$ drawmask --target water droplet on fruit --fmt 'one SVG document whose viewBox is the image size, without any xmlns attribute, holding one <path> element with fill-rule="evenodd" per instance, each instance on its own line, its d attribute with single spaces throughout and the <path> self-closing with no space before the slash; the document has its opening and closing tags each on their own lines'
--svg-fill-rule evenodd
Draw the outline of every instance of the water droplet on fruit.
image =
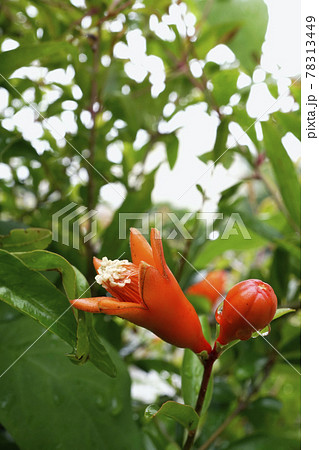
<svg viewBox="0 0 319 450">
<path fill-rule="evenodd" d="M 222 304 L 221 302 L 217 308 L 215 315 L 215 320 L 216 318 L 217 323 L 220 323 L 221 316 L 223 308 L 223 301 Z"/>
<path fill-rule="evenodd" d="M 251 336 L 254 338 L 256 338 L 260 336 L 264 337 L 269 335 L 269 334 L 271 330 L 271 328 L 270 323 L 267 327 L 257 333 L 255 333 Z"/>
<path fill-rule="evenodd" d="M 264 332 L 264 330 L 261 331 L 261 336 L 268 336 L 271 330 L 271 328 L 270 324 L 269 324 Z"/>
</svg>

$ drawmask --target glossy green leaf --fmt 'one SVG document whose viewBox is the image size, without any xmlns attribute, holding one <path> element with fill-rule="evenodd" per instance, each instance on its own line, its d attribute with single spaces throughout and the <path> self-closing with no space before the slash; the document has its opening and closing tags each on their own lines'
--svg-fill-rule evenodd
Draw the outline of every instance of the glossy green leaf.
<svg viewBox="0 0 319 450">
<path fill-rule="evenodd" d="M 111 377 L 115 377 L 117 373 L 114 363 L 110 355 L 96 331 L 94 324 L 94 316 L 92 313 L 81 311 L 77 311 L 77 316 L 78 320 L 76 346 L 74 354 L 69 354 L 71 361 L 77 364 L 82 364 L 88 361 L 88 360 L 104 373 Z M 76 294 L 75 298 L 90 297 L 90 290 L 88 282 L 82 273 L 74 267 L 74 269 L 76 276 Z"/>
<path fill-rule="evenodd" d="M 295 311 L 294 309 L 290 308 L 278 308 L 273 319 L 274 320 L 275 320 L 287 314 Z"/>
<path fill-rule="evenodd" d="M 265 147 L 266 153 L 269 158 L 277 180 L 280 192 L 286 207 L 291 217 L 299 227 L 300 226 L 301 216 L 301 190 L 295 167 L 287 152 L 283 146 L 281 140 L 281 136 L 277 128 L 273 124 L 263 121 L 262 126 L 264 137 Z"/>
<path fill-rule="evenodd" d="M 77 297 L 90 296 L 89 288 L 86 278 L 75 268 L 73 268 L 62 256 L 47 251 L 37 250 L 32 252 L 16 253 L 16 256 L 20 258 L 29 268 L 40 271 L 52 270 L 56 270 L 60 272 L 62 276 L 62 280 L 65 291 L 69 299 L 73 299 Z M 109 376 L 116 376 L 115 367 L 110 357 L 101 342 L 93 326 L 93 314 L 78 311 L 78 318 L 77 341 L 75 355 L 68 355 L 75 362 L 85 363 L 89 358 L 92 363 Z"/>
<path fill-rule="evenodd" d="M 27 267 L 19 258 L 3 250 L 0 250 L 0 299 L 21 312 L 31 317 L 40 323 L 45 327 L 73 346 L 75 345 L 76 327 L 76 322 L 69 304 L 68 298 L 40 273 Z"/>
<path fill-rule="evenodd" d="M 199 420 L 199 416 L 191 406 L 185 405 L 172 401 L 168 401 L 162 405 L 158 410 L 155 405 L 151 405 L 146 408 L 145 413 L 145 417 L 150 419 L 154 417 L 166 416 L 171 418 L 182 425 L 186 428 L 191 430 L 196 429 Z"/>
<path fill-rule="evenodd" d="M 28 450 L 45 448 L 50 449 L 59 448 L 63 450 L 74 448 L 89 450 L 93 448 L 103 450 L 111 443 L 112 450 L 122 450 L 128 448 L 139 450 L 143 448 L 139 433 L 133 421 L 130 400 L 130 380 L 126 367 L 115 351 L 106 343 L 107 349 L 115 362 L 118 375 L 115 379 L 109 378 L 97 371 L 90 364 L 80 367 L 70 364 L 64 356 L 68 349 L 67 345 L 47 332 L 1 378 L 0 389 L 0 421 L 21 448 Z M 0 371 L 1 375 L 43 332 L 43 328 L 27 318 L 20 317 L 15 320 L 0 325 L 1 335 L 7 337 L 0 342 Z"/>
<path fill-rule="evenodd" d="M 51 242 L 52 238 L 52 234 L 50 230 L 43 229 L 39 228 L 29 228 L 25 229 L 12 229 L 8 235 L 0 236 L 0 248 L 1 248 L 10 252 L 16 252 L 29 251 L 37 249 L 45 249 Z"/>
<path fill-rule="evenodd" d="M 72 266 L 66 259 L 59 255 L 48 251 L 42 250 L 35 250 L 30 252 L 14 253 L 18 258 L 23 261 L 25 265 L 32 269 L 39 271 L 56 270 L 60 273 L 62 277 L 62 281 L 66 294 L 70 300 L 76 298 L 76 277 L 75 272 Z"/>
<path fill-rule="evenodd" d="M 103 344 L 96 332 L 94 327 L 93 320 L 93 315 L 89 313 L 86 313 L 87 328 L 87 332 L 89 341 L 89 360 L 99 369 L 103 372 L 111 377 L 116 377 L 117 373 L 116 367 L 109 353 Z"/>
</svg>

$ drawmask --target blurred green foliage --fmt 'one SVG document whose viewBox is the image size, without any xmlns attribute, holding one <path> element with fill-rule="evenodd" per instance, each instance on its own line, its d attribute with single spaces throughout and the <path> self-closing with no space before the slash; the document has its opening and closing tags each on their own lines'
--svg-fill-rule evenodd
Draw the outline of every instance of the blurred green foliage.
<svg viewBox="0 0 319 450">
<path fill-rule="evenodd" d="M 244 168 L 241 180 L 221 193 L 217 208 L 224 218 L 213 223 L 217 239 L 207 240 L 205 227 L 192 215 L 184 226 L 195 239 L 185 240 L 177 230 L 175 239 L 164 240 L 165 258 L 184 290 L 197 278 L 195 270 L 227 269 L 229 286 L 246 278 L 260 278 L 274 286 L 280 307 L 292 307 L 297 311 L 275 321 L 267 339 L 257 338 L 234 346 L 221 356 L 214 368 L 212 399 L 200 421 L 195 448 L 257 450 L 276 448 L 293 450 L 300 447 L 300 196 L 299 168 L 289 157 L 281 139 L 290 132 L 300 139 L 300 82 L 292 80 L 289 91 L 296 105 L 288 112 L 279 111 L 264 117 L 259 134 L 246 108 L 253 82 L 242 88 L 237 87 L 240 74 L 252 75 L 259 65 L 268 19 L 267 8 L 263 0 L 191 0 L 186 3 L 165 0 L 144 2 L 93 0 L 78 2 L 51 0 L 2 0 L 0 7 L 0 46 L 15 41 L 15 48 L 0 53 L 0 96 L 9 99 L 2 112 L 0 128 L 1 167 L 7 175 L 0 178 L 0 325 L 1 329 L 0 390 L 0 447 L 11 449 L 126 449 L 175 450 L 182 447 L 186 431 L 197 419 L 193 409 L 202 371 L 198 359 L 188 350 L 180 352 L 139 329 L 115 318 L 72 312 L 68 300 L 84 294 L 105 294 L 95 284 L 91 259 L 94 254 L 116 258 L 129 255 L 128 240 L 118 240 L 120 213 L 164 213 L 164 239 L 175 229 L 166 212 L 174 212 L 180 219 L 187 211 L 151 201 L 159 165 L 149 172 L 145 161 L 157 148 L 165 148 L 166 160 L 172 170 L 180 153 L 177 132 L 164 133 L 161 125 L 191 105 L 204 104 L 207 112 L 219 119 L 216 137 L 209 151 L 199 156 L 205 171 L 219 164 L 229 171 L 239 160 Z M 61 227 L 58 239 L 51 241 L 52 215 L 73 202 L 90 210 L 104 210 L 97 220 L 97 234 L 85 243 L 82 237 L 94 227 L 91 219 L 82 228 L 79 248 L 63 243 Z M 173 389 L 174 395 L 157 394 L 156 403 L 144 418 L 146 403 L 130 395 L 132 369 L 140 368 L 145 378 L 155 373 Z M 135 49 L 129 33 L 134 30 L 162 78 L 157 82 L 149 68 L 140 80 L 130 76 L 130 56 L 118 57 L 115 49 Z M 8 119 L 23 111 L 31 112 L 38 137 L 29 137 L 21 128 L 8 126 Z M 235 54 L 234 62 L 220 65 L 206 60 L 207 53 L 218 44 L 227 45 Z M 232 123 L 238 124 L 251 140 L 251 147 L 236 144 L 226 151 Z M 194 304 L 212 335 L 216 333 L 214 321 L 202 301 Z M 226 239 L 223 235 L 235 212 L 240 216 L 251 239 L 245 239 L 237 222 Z M 277 80 L 267 73 L 265 83 L 275 99 L 279 98 Z M 68 118 L 74 124 L 65 135 L 58 126 Z M 109 155 L 113 144 L 122 154 L 118 161 Z M 110 182 L 112 187 L 107 202 L 100 192 Z M 201 72 L 195 76 L 190 67 L 194 61 L 200 64 Z M 199 180 L 197 188 L 204 204 L 208 200 Z M 56 81 L 57 69 L 68 79 L 64 83 Z M 70 221 L 68 233 L 72 243 L 74 229 Z M 232 95 L 237 94 L 238 102 L 229 107 Z M 179 26 L 171 18 L 179 12 Z M 116 211 L 113 197 L 121 200 Z M 171 113 L 163 113 L 168 103 Z M 141 132 L 145 139 L 140 145 Z"/>
</svg>

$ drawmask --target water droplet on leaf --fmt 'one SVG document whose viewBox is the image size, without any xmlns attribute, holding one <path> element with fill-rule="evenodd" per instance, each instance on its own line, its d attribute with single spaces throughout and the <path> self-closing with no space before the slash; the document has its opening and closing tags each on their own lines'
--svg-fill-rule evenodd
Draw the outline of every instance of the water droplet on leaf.
<svg viewBox="0 0 319 450">
<path fill-rule="evenodd" d="M 105 396 L 99 395 L 96 400 L 97 407 L 101 410 L 104 410 L 106 407 L 106 399 L 103 397 Z"/>
<path fill-rule="evenodd" d="M 111 415 L 115 416 L 119 414 L 122 410 L 123 406 L 121 402 L 115 396 L 112 400 L 111 405 Z"/>
</svg>

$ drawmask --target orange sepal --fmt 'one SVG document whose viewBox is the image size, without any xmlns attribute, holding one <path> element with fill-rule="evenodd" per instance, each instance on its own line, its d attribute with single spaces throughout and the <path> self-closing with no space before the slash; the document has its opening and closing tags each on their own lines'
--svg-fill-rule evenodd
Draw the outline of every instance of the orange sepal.
<svg viewBox="0 0 319 450">
<path fill-rule="evenodd" d="M 150 265 L 154 265 L 154 260 L 151 246 L 149 244 L 140 232 L 136 228 L 131 228 L 130 239 L 130 245 L 132 261 L 135 265 L 139 266 L 140 262 L 143 261 Z"/>
<path fill-rule="evenodd" d="M 122 302 L 112 297 L 98 297 L 94 298 L 82 298 L 69 301 L 73 306 L 80 310 L 97 313 L 104 313 L 110 315 L 116 315 L 132 321 L 130 315 L 135 317 L 137 311 L 146 310 L 144 305 L 137 304 L 134 302 Z"/>
<path fill-rule="evenodd" d="M 164 340 L 176 346 L 191 349 L 196 353 L 206 350 L 207 352 L 211 352 L 211 347 L 204 337 L 199 319 L 195 310 L 191 304 L 186 298 L 174 277 L 167 279 L 162 276 L 157 269 L 151 266 L 143 267 L 141 269 L 144 275 L 140 275 L 141 285 L 140 283 L 141 296 L 149 312 L 145 317 L 146 322 L 144 326 L 152 331 Z"/>
</svg>

